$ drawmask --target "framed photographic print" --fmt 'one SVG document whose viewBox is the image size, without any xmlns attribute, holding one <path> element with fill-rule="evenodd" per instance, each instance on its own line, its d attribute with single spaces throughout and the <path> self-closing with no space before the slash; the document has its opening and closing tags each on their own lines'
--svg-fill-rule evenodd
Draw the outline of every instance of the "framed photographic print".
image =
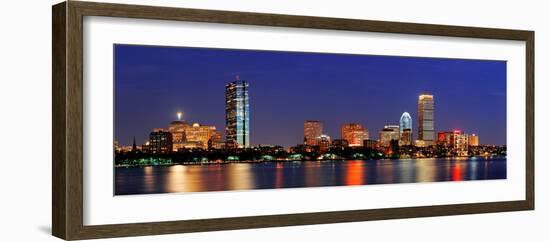
<svg viewBox="0 0 550 241">
<path fill-rule="evenodd" d="M 68 1 L 53 6 L 53 235 L 68 240 L 330 223 L 527 210 L 534 210 L 534 32 L 530 31 L 238 12 Z"/>
</svg>

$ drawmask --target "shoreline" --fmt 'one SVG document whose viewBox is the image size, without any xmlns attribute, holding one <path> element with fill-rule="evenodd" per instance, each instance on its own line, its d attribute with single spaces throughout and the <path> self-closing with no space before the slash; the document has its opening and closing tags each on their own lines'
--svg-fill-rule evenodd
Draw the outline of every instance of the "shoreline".
<svg viewBox="0 0 550 241">
<path fill-rule="evenodd" d="M 394 161 L 418 160 L 429 159 L 437 159 L 460 160 L 468 160 L 472 158 L 478 158 L 486 160 L 495 159 L 507 159 L 507 156 L 491 156 L 477 155 L 479 156 L 453 157 L 431 157 L 409 158 L 392 158 L 370 159 L 328 159 L 292 160 L 264 160 L 252 161 L 254 160 L 246 161 L 227 161 L 205 162 L 186 162 L 180 163 L 154 164 L 146 164 L 140 165 L 138 164 L 114 165 L 114 168 L 146 167 L 174 166 L 177 165 L 191 166 L 204 165 L 214 165 L 237 164 L 243 163 L 252 164 L 275 163 L 285 163 L 318 162 L 332 162 L 339 161 L 343 162 L 348 161 L 375 161 L 379 160 Z"/>
</svg>

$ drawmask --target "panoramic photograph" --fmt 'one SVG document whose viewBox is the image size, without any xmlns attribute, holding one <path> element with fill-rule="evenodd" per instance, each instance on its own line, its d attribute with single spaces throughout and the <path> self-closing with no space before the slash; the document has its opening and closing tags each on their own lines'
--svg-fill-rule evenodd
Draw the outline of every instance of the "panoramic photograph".
<svg viewBox="0 0 550 241">
<path fill-rule="evenodd" d="M 123 195 L 321 187 L 362 185 L 496 180 L 507 178 L 506 140 L 506 61 L 303 52 L 114 44 L 114 194 Z"/>
</svg>

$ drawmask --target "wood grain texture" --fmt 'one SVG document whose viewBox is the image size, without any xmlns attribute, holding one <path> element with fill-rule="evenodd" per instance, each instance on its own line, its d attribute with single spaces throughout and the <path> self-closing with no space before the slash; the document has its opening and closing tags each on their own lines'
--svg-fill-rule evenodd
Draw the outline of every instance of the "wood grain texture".
<svg viewBox="0 0 550 241">
<path fill-rule="evenodd" d="M 535 32 L 530 32 L 525 40 L 526 42 L 526 118 L 526 172 L 526 202 L 528 202 L 530 209 L 534 209 L 535 205 L 535 170 L 534 172 L 535 164 L 534 158 L 535 152 L 535 82 L 534 78 L 535 68 Z"/>
<path fill-rule="evenodd" d="M 362 221 L 452 215 L 528 210 L 534 209 L 534 32 L 530 31 L 407 23 L 300 16 L 221 11 L 100 3 L 69 1 L 54 6 L 52 22 L 53 30 L 53 81 L 53 132 L 52 229 L 55 236 L 68 240 L 193 232 L 300 225 L 304 225 Z M 277 215 L 162 222 L 89 226 L 83 226 L 83 37 L 83 16 L 96 16 L 218 23 L 339 30 L 457 37 L 512 40 L 526 41 L 526 85 L 527 89 L 526 130 L 526 200 L 484 203 L 395 208 Z"/>
<path fill-rule="evenodd" d="M 83 106 L 83 23 L 83 16 L 78 6 L 69 1 L 67 8 L 67 85 L 67 101 L 66 105 L 67 115 L 67 148 L 66 152 L 67 158 L 67 194 L 69 197 L 67 200 L 67 211 L 69 215 L 67 217 L 68 229 L 67 231 L 68 239 L 77 239 L 83 227 Z"/>
<path fill-rule="evenodd" d="M 65 70 L 66 62 L 66 23 L 65 19 L 66 3 L 60 3 L 52 7 L 52 104 L 52 234 L 61 238 L 66 238 L 66 201 L 67 197 L 66 186 L 66 160 L 65 156 L 66 152 L 66 141 L 65 137 L 66 131 L 66 109 L 65 111 L 66 101 L 65 97 L 66 91 L 66 74 Z"/>
</svg>

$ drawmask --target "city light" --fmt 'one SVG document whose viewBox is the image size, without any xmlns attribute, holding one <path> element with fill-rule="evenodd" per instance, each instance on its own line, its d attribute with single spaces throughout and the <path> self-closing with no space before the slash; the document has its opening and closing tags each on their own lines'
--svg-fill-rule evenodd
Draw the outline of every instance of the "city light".
<svg viewBox="0 0 550 241">
<path fill-rule="evenodd" d="M 491 96 L 491 92 L 506 93 L 506 63 L 502 61 L 481 61 L 461 59 L 358 55 L 327 53 L 184 47 L 116 45 L 115 73 L 116 95 L 113 134 L 115 139 L 104 144 L 114 145 L 114 195 L 123 195 L 174 192 L 204 192 L 236 190 L 382 184 L 507 179 L 506 142 L 506 98 Z M 139 72 L 143 67 L 147 74 Z M 487 77 L 480 83 L 479 77 Z"/>
<path fill-rule="evenodd" d="M 190 124 L 182 120 L 183 112 L 177 111 L 177 121 L 171 122 L 167 128 L 154 128 L 145 144 L 141 146 L 121 147 L 116 144 L 116 150 L 123 154 L 127 152 L 160 155 L 169 155 L 183 152 L 193 153 L 187 162 L 214 163 L 232 162 L 267 161 L 276 161 L 334 160 L 339 159 L 346 160 L 390 158 L 397 159 L 441 157 L 458 157 L 492 155 L 505 155 L 506 151 L 505 147 L 483 145 L 479 145 L 479 138 L 477 134 L 468 134 L 459 129 L 437 132 L 437 140 L 435 136 L 434 105 L 434 96 L 426 94 L 418 95 L 418 137 L 415 141 L 412 136 L 413 122 L 411 116 L 408 112 L 403 112 L 399 119 L 399 124 L 387 124 L 379 131 L 377 139 L 370 139 L 368 129 L 359 123 L 341 123 L 339 138 L 332 138 L 323 131 L 323 122 L 319 120 L 303 120 L 303 137 L 302 142 L 288 148 L 269 143 L 265 145 L 255 146 L 250 145 L 248 94 L 248 82 L 240 80 L 226 84 L 226 140 L 222 141 L 222 135 L 214 125 L 205 125 L 194 122 Z M 258 155 L 251 159 L 251 155 Z M 211 152 L 213 157 L 209 157 Z"/>
</svg>

